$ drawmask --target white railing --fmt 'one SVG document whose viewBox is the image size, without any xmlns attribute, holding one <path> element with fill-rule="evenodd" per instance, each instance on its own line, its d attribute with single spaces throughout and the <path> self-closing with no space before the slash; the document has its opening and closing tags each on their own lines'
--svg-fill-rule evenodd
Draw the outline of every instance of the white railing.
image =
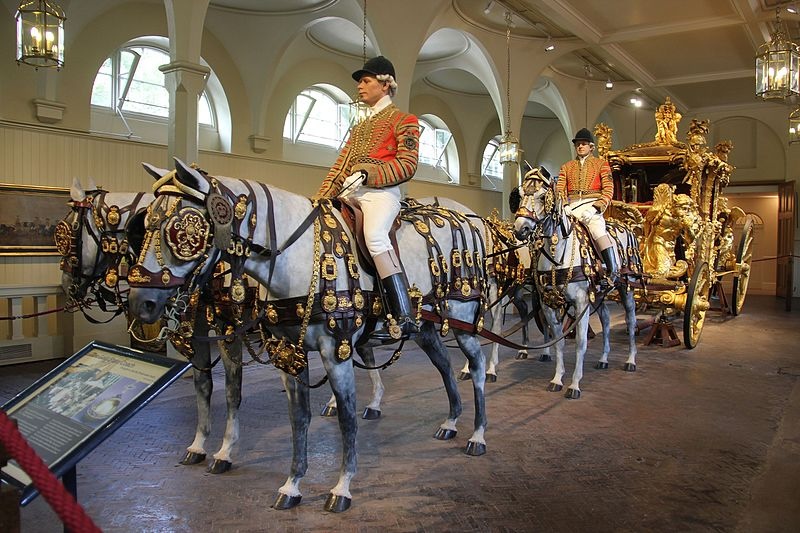
<svg viewBox="0 0 800 533">
<path fill-rule="evenodd" d="M 0 327 L 0 365 L 28 362 L 66 357 L 73 353 L 73 314 L 64 312 L 42 313 L 65 306 L 66 296 L 59 285 L 43 286 L 0 285 Z M 25 316 L 30 318 L 15 318 Z M 16 317 L 10 320 L 6 317 Z"/>
</svg>

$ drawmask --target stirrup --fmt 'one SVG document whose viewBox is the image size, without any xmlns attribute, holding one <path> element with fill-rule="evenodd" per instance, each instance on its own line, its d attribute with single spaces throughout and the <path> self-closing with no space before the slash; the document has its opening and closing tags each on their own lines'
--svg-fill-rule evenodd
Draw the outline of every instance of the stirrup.
<svg viewBox="0 0 800 533">
<path fill-rule="evenodd" d="M 419 332 L 419 328 L 413 319 L 409 317 L 400 317 L 400 324 L 389 314 L 384 322 L 384 327 L 371 333 L 369 338 L 379 340 L 385 343 L 391 343 L 402 340 L 407 340 L 415 334 Z"/>
<path fill-rule="evenodd" d="M 610 273 L 603 276 L 600 281 L 600 285 L 602 289 L 609 289 L 617 286 L 622 282 L 622 278 L 619 272 L 615 273 Z"/>
</svg>

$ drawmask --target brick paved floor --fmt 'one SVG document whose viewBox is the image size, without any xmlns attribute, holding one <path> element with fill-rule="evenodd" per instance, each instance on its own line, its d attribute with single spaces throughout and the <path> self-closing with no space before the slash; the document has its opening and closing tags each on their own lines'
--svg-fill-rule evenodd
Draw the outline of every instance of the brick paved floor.
<svg viewBox="0 0 800 533">
<path fill-rule="evenodd" d="M 79 501 L 103 530 L 124 532 L 265 531 L 460 531 L 686 531 L 800 531 L 800 361 L 796 345 L 800 337 L 800 312 L 784 313 L 781 300 L 750 295 L 742 316 L 721 320 L 710 315 L 697 349 L 640 346 L 636 373 L 622 372 L 624 340 L 621 315 L 615 313 L 610 369 L 601 372 L 592 367 L 600 352 L 600 338 L 590 341 L 579 401 L 544 391 L 555 364 L 514 359 L 514 350 L 502 348 L 498 382 L 486 385 L 489 425 L 486 435 L 488 454 L 477 458 L 461 453 L 470 434 L 473 414 L 471 383 L 459 385 L 465 407 L 455 441 L 440 442 L 431 437 L 447 412 L 446 397 L 439 377 L 422 352 L 414 346 L 383 375 L 387 389 L 380 421 L 362 421 L 359 428 L 359 471 L 352 484 L 353 507 L 339 515 L 322 511 L 326 495 L 336 481 L 340 451 L 336 420 L 315 417 L 310 428 L 310 470 L 302 484 L 303 504 L 286 512 L 269 508 L 288 472 L 291 451 L 285 400 L 276 370 L 254 364 L 245 367 L 240 442 L 234 449 L 234 469 L 223 475 L 206 474 L 204 466 L 177 466 L 177 461 L 193 437 L 195 416 L 192 380 L 181 378 L 78 464 Z M 1 368 L 0 401 L 5 401 L 53 365 L 35 364 Z M 59 532 L 60 522 L 41 497 L 22 510 L 22 532 Z M 224 419 L 223 375 L 215 368 L 214 425 L 208 449 L 219 446 Z M 359 371 L 359 409 L 363 408 L 371 388 L 366 374 Z M 312 392 L 314 411 L 320 411 L 331 391 L 325 386 Z M 453 364 L 460 369 L 464 358 L 453 348 Z M 312 355 L 312 374 L 321 376 L 321 365 Z"/>
</svg>

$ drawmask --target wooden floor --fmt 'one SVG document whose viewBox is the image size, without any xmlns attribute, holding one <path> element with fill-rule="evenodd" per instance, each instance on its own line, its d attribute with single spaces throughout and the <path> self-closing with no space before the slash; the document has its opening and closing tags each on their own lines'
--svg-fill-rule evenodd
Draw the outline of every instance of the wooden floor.
<svg viewBox="0 0 800 533">
<path fill-rule="evenodd" d="M 401 360 L 383 373 L 387 389 L 380 421 L 362 421 L 359 430 L 359 471 L 352 484 L 353 508 L 340 515 L 323 511 L 326 494 L 335 485 L 341 451 L 336 420 L 316 417 L 310 425 L 310 471 L 301 486 L 304 494 L 300 507 L 284 512 L 270 508 L 287 475 L 291 453 L 285 401 L 277 371 L 254 363 L 245 368 L 241 439 L 234 451 L 234 469 L 223 475 L 206 474 L 204 466 L 180 466 L 176 463 L 193 436 L 195 419 L 192 380 L 181 378 L 82 461 L 78 468 L 78 500 L 103 531 L 135 532 L 256 531 L 428 531 L 529 531 L 800 532 L 800 312 L 783 312 L 783 302 L 770 297 L 751 296 L 740 317 L 723 319 L 710 314 L 697 349 L 640 346 L 636 373 L 621 370 L 625 357 L 621 314 L 615 313 L 610 369 L 595 371 L 593 363 L 599 356 L 600 338 L 590 341 L 580 400 L 545 391 L 555 363 L 514 359 L 514 351 L 502 348 L 498 382 L 487 385 L 488 426 L 486 455 L 473 458 L 462 453 L 472 426 L 472 389 L 469 381 L 460 384 L 465 410 L 456 440 L 443 442 L 431 437 L 447 413 L 446 397 L 438 375 L 419 348 L 409 346 Z M 35 364 L 1 368 L 0 401 L 6 401 L 53 365 Z M 41 497 L 22 510 L 22 532 L 58 532 L 62 526 Z M 219 446 L 224 413 L 221 370 L 215 369 L 214 427 L 210 447 Z M 364 406 L 370 387 L 366 374 L 359 371 L 359 408 Z M 321 409 L 330 394 L 327 386 L 311 392 L 315 410 Z M 459 369 L 464 359 L 454 348 L 451 358 Z M 314 375 L 321 376 L 321 364 L 312 356 Z"/>
</svg>

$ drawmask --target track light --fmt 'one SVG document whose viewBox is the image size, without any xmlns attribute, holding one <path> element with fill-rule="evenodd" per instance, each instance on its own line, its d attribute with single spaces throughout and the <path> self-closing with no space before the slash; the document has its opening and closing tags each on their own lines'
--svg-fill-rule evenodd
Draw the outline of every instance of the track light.
<svg viewBox="0 0 800 533">
<path fill-rule="evenodd" d="M 608 78 L 605 85 L 605 90 L 612 90 L 614 86 L 613 81 L 609 78 Z"/>
<path fill-rule="evenodd" d="M 490 14 L 491 11 L 495 4 L 494 0 L 490 0 L 487 4 L 483 11 L 486 15 Z"/>
<path fill-rule="evenodd" d="M 795 4 L 786 7 L 786 11 L 789 13 L 794 14 L 798 14 L 798 9 Z"/>
<path fill-rule="evenodd" d="M 634 107 L 638 108 L 642 106 L 642 100 L 638 98 L 632 98 L 631 97 L 630 102 Z"/>
<path fill-rule="evenodd" d="M 544 46 L 545 53 L 546 52 L 550 52 L 556 49 L 555 44 L 554 44 L 550 35 L 547 35 L 547 40 Z"/>
</svg>

